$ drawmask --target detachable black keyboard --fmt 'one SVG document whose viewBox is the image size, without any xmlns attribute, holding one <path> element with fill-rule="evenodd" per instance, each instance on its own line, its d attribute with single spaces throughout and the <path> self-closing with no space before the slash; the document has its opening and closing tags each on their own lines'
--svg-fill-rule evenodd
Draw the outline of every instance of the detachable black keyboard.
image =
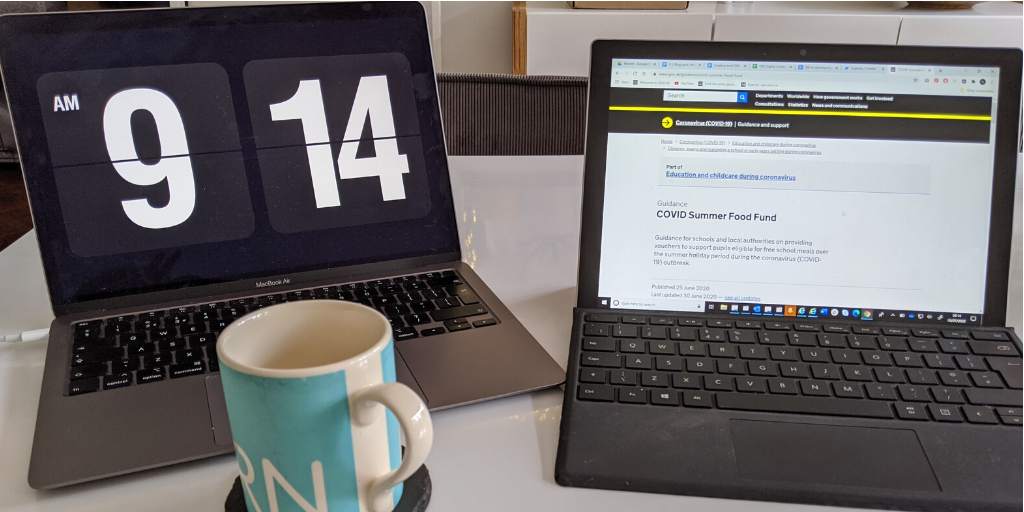
<svg viewBox="0 0 1024 512">
<path fill-rule="evenodd" d="M 181 377 L 219 371 L 215 345 L 217 337 L 231 322 L 251 311 L 276 304 L 301 300 L 330 299 L 357 302 L 377 309 L 389 317 L 396 342 L 414 338 L 489 326 L 498 323 L 473 291 L 454 270 L 445 270 L 428 273 L 260 295 L 230 300 L 77 322 L 69 362 L 67 395 L 76 395 Z"/>
<path fill-rule="evenodd" d="M 1005 330 L 959 328 L 826 324 L 795 321 L 711 319 L 587 313 L 584 318 L 576 396 L 578 400 L 675 407 L 684 407 L 926 421 L 1022 425 L 1022 356 Z"/>
</svg>

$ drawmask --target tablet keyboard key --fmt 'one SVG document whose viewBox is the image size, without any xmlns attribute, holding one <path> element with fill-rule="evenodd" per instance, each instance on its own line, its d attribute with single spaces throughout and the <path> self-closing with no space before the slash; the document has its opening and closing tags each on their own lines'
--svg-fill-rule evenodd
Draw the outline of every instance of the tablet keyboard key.
<svg viewBox="0 0 1024 512">
<path fill-rule="evenodd" d="M 614 388 L 610 386 L 584 384 L 578 387 L 578 398 L 582 400 L 612 402 L 614 401 Z"/>
<path fill-rule="evenodd" d="M 987 405 L 1017 407 L 1022 407 L 1022 393 L 1016 390 L 1002 389 L 991 389 L 969 388 L 964 390 L 967 399 L 971 404 L 980 405 Z"/>
<path fill-rule="evenodd" d="M 897 414 L 899 418 L 905 420 L 928 421 L 928 415 L 925 406 L 921 404 L 901 403 L 897 403 L 895 406 Z"/>
<path fill-rule="evenodd" d="M 583 352 L 581 355 L 581 366 L 615 368 L 621 368 L 621 357 L 615 354 Z"/>
<path fill-rule="evenodd" d="M 592 383 L 603 384 L 607 383 L 607 371 L 598 369 L 582 369 L 580 372 L 580 382 L 585 383 Z"/>
<path fill-rule="evenodd" d="M 967 421 L 971 423 L 986 424 L 998 424 L 999 421 L 991 408 L 987 407 L 964 405 L 962 409 L 963 414 Z"/>
<path fill-rule="evenodd" d="M 833 398 L 797 396 L 788 396 L 736 393 L 720 393 L 716 396 L 719 408 L 724 409 L 754 411 L 827 415 L 891 419 L 893 414 L 887 402 L 864 400 L 837 400 Z"/>
<path fill-rule="evenodd" d="M 1005 332 L 999 331 L 973 331 L 972 333 L 974 338 L 979 340 L 1002 341 L 1009 341 L 1010 337 Z"/>
<path fill-rule="evenodd" d="M 665 406 L 679 406 L 678 394 L 674 391 L 668 390 L 652 390 L 650 394 L 651 404 Z"/>
<path fill-rule="evenodd" d="M 937 421 L 946 422 L 964 422 L 956 406 L 949 405 L 929 404 L 928 408 L 931 413 L 932 418 Z"/>
<path fill-rule="evenodd" d="M 620 403 L 639 404 L 647 404 L 647 391 L 641 388 L 629 387 L 620 387 L 618 390 L 618 400 Z"/>
<path fill-rule="evenodd" d="M 1024 372 L 1022 372 L 1022 361 L 1019 359 L 1015 359 L 991 357 L 987 357 L 986 360 L 991 369 L 999 373 L 1005 381 L 1008 387 L 1014 389 L 1022 389 L 1024 386 Z"/>
<path fill-rule="evenodd" d="M 970 341 L 969 343 L 972 353 L 979 355 L 1004 356 L 1015 356 L 1019 355 L 1012 343 L 1007 342 Z"/>
<path fill-rule="evenodd" d="M 705 408 L 709 408 L 713 407 L 713 398 L 710 392 L 698 391 L 688 391 L 686 392 L 682 392 L 683 400 L 683 405 L 688 407 Z M 730 393 L 724 393 L 720 396 L 736 396 Z"/>
</svg>

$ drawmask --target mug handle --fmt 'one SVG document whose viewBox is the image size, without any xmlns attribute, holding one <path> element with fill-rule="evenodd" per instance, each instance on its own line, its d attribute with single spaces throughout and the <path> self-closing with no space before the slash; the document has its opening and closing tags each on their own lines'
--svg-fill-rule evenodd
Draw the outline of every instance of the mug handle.
<svg viewBox="0 0 1024 512">
<path fill-rule="evenodd" d="M 375 512 L 387 512 L 393 509 L 393 503 L 383 503 L 382 494 L 412 476 L 421 467 L 430 451 L 433 439 L 432 423 L 427 408 L 416 393 L 402 383 L 393 382 L 380 384 L 359 391 L 352 396 L 353 408 L 355 412 L 353 420 L 358 426 L 369 426 L 379 419 L 383 412 L 381 405 L 391 410 L 397 419 L 405 435 L 407 446 L 402 462 L 398 468 L 375 479 L 370 483 L 368 496 L 371 510 Z"/>
</svg>

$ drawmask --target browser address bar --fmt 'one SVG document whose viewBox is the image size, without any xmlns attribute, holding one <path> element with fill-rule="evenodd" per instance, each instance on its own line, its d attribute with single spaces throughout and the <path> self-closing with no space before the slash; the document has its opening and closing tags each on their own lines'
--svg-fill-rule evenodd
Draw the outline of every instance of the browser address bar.
<svg viewBox="0 0 1024 512">
<path fill-rule="evenodd" d="M 727 91 L 696 91 L 664 90 L 663 97 L 663 101 L 696 102 L 711 102 L 734 103 L 747 103 L 748 95 L 746 91 L 733 92 Z"/>
</svg>

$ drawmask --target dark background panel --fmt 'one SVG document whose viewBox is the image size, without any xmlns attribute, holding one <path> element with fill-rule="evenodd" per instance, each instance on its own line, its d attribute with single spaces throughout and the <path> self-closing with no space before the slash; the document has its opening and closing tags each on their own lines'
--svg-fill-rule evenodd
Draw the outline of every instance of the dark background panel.
<svg viewBox="0 0 1024 512">
<path fill-rule="evenodd" d="M 138 226 L 125 215 L 121 200 L 146 198 L 151 206 L 160 207 L 167 204 L 169 198 L 167 180 L 151 186 L 137 186 L 122 179 L 110 162 L 54 169 L 61 207 L 67 214 L 64 219 L 71 251 L 82 257 L 102 256 L 241 239 L 250 235 L 254 229 L 254 222 L 241 153 L 235 152 L 191 156 L 196 195 L 195 207 L 190 217 L 181 224 L 163 229 L 151 229 Z"/>
<path fill-rule="evenodd" d="M 269 105 L 286 101 L 296 93 L 300 80 L 319 79 L 331 141 L 342 141 L 361 77 L 383 75 L 387 77 L 396 136 L 420 135 L 411 71 L 408 60 L 402 54 L 386 53 L 369 55 L 347 55 L 327 57 L 311 57 L 252 61 L 246 64 L 243 72 L 255 143 L 258 148 L 290 146 L 306 144 L 300 120 L 272 121 Z M 372 134 L 375 139 L 386 135 Z"/>
<path fill-rule="evenodd" d="M 991 125 L 989 121 L 935 119 L 891 118 L 757 114 L 610 111 L 608 117 L 608 131 L 618 133 L 686 134 L 737 136 L 894 140 L 935 141 L 977 143 L 989 143 Z M 661 123 L 666 117 L 676 121 L 731 121 L 734 126 L 674 126 L 665 129 Z M 789 124 L 788 128 L 738 127 L 737 122 Z"/>
<path fill-rule="evenodd" d="M 55 167 L 109 162 L 103 127 L 103 113 L 108 100 L 120 90 L 139 87 L 156 89 L 170 97 L 180 112 L 191 154 L 240 150 L 239 138 L 227 74 L 222 66 L 212 63 L 48 73 L 39 78 L 37 89 L 48 144 L 51 165 Z M 141 159 L 159 157 L 159 140 L 150 114 L 148 121 L 137 111 L 132 120 L 136 148 Z M 54 95 L 77 94 L 80 111 L 54 111 Z"/>
<path fill-rule="evenodd" d="M 335 166 L 335 176 L 341 202 L 338 207 L 316 208 L 306 147 L 298 146 L 258 150 L 260 165 L 271 226 L 280 233 L 292 233 L 397 221 L 424 217 L 431 212 L 431 203 L 420 137 L 400 137 L 398 141 L 398 153 L 407 156 L 409 172 L 403 175 L 406 198 L 402 200 L 383 201 L 379 177 L 340 179 Z M 373 147 L 375 141 L 365 140 L 351 143 L 360 145 L 357 155 Z M 339 153 L 341 144 L 336 142 L 330 146 L 335 163 Z"/>
</svg>

